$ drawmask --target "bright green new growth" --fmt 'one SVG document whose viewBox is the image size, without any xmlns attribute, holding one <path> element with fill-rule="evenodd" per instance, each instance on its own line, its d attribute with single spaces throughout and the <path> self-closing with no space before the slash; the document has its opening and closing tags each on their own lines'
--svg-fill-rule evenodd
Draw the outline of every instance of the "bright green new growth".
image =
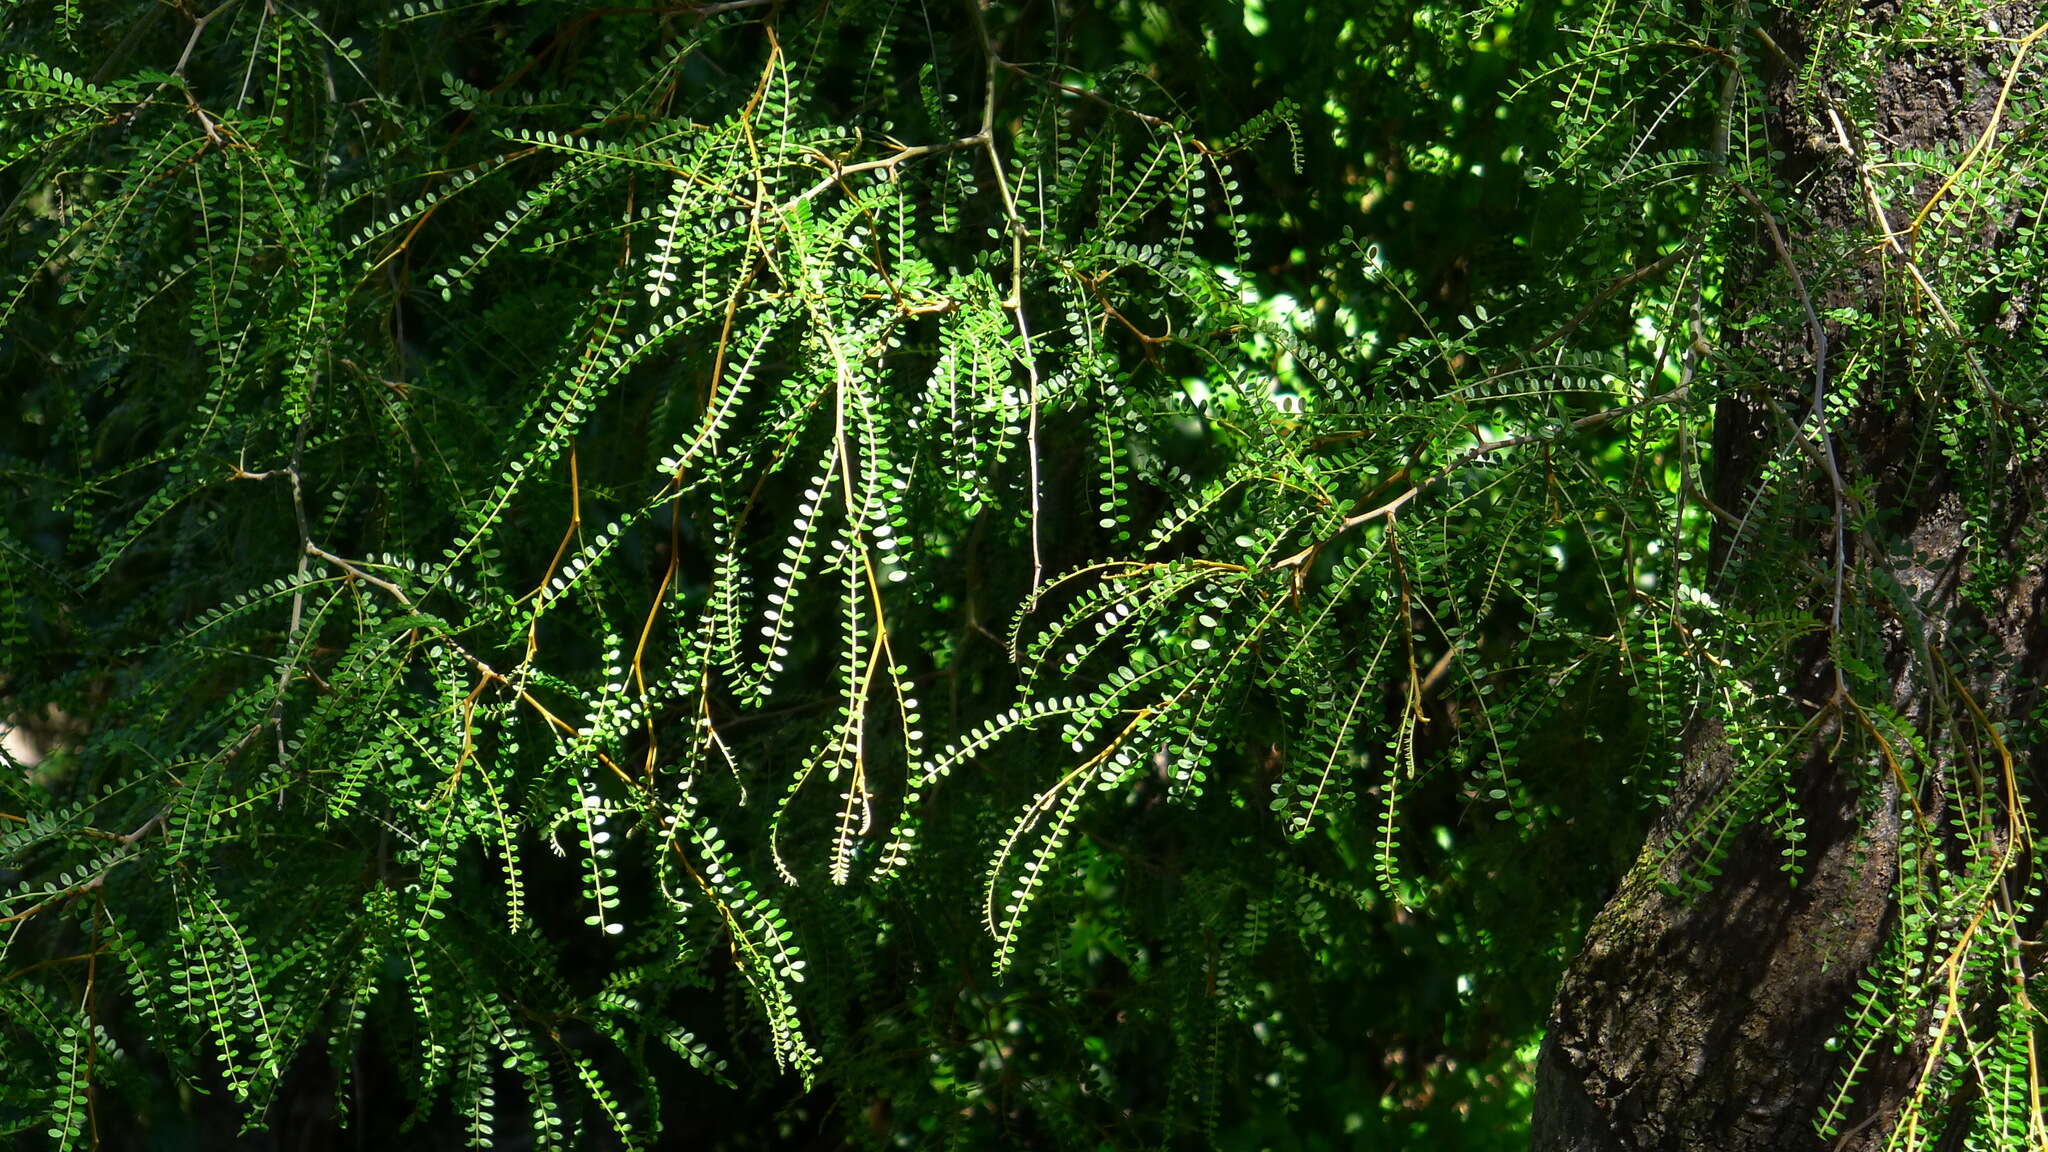
<svg viewBox="0 0 2048 1152">
<path fill-rule="evenodd" d="M 2020 962 L 2037 865 L 2017 756 L 2041 734 L 1991 723 L 1979 687 L 2006 656 L 1951 632 L 1916 635 L 1938 706 L 1909 716 L 1892 702 L 1883 642 L 1916 593 L 1875 564 L 1808 564 L 1816 533 L 1886 539 L 1874 476 L 1829 485 L 1819 460 L 1858 408 L 1917 400 L 1924 450 L 1961 476 L 1979 604 L 2048 550 L 2009 478 L 2041 463 L 2039 330 L 1979 338 L 1943 317 L 1984 293 L 2037 282 L 2038 218 L 1995 252 L 1962 239 L 2004 211 L 2039 143 L 2001 135 L 1989 155 L 1897 158 L 1956 177 L 1919 227 L 1924 282 L 1892 285 L 1898 316 L 1827 306 L 1863 350 L 1789 383 L 1762 331 L 1807 352 L 1801 294 L 1854 266 L 1865 237 L 1757 268 L 1758 217 L 1805 236 L 1762 120 L 1761 46 L 1729 13 L 1574 4 L 1565 55 L 1526 67 L 1508 95 L 1531 117 L 1531 188 L 1570 181 L 1577 214 L 1469 307 L 1448 311 L 1364 241 L 1335 244 L 1321 304 L 1275 303 L 1252 264 L 1275 212 L 1246 200 L 1249 169 L 1300 167 L 1302 107 L 1284 100 L 1213 132 L 1130 70 L 1058 68 L 1044 17 L 891 3 L 712 4 L 634 23 L 554 4 L 329 13 L 234 0 L 198 17 L 141 15 L 126 43 L 89 41 L 70 10 L 14 5 L 0 91 L 6 387 L 18 395 L 0 530 L 0 662 L 17 716 L 54 706 L 92 726 L 0 784 L 0 1122 L 74 1148 L 159 1074 L 219 1087 L 254 1119 L 315 1059 L 347 1109 L 366 1060 L 385 1060 L 423 1125 L 453 1124 L 481 1148 L 525 1127 L 538 1147 L 654 1146 L 684 1072 L 749 1087 L 777 1070 L 838 1095 L 850 1139 L 976 1142 L 1029 1109 L 1044 1138 L 1158 1144 L 1301 1108 L 1329 1051 L 1313 1008 L 1324 988 L 1400 962 L 1402 925 L 1447 900 L 1446 931 L 1512 955 L 1466 961 L 1484 982 L 1554 981 L 1557 925 L 1483 907 L 1489 878 L 1561 850 L 1574 822 L 1631 824 L 1675 782 L 1687 731 L 1718 727 L 1738 768 L 1717 801 L 1652 848 L 1679 884 L 1708 885 L 1737 830 L 1771 828 L 1796 880 L 1803 836 L 1791 769 L 1823 729 L 1873 796 L 1940 794 L 1937 824 L 1903 824 L 1897 924 L 1840 1041 L 1850 1054 L 1938 1032 L 1896 1148 L 1927 1148 L 1953 1112 L 1983 1148 L 2038 1132 L 2037 979 Z M 1748 508 L 1705 504 L 1714 403 L 1747 390 L 1785 407 Z M 1152 1116 L 1120 1095 L 1145 1053 L 1030 1003 L 1128 983 L 1167 1042 Z M 1853 116 L 1890 45 L 1837 28 L 1809 85 Z M 1791 673 L 1816 636 L 1843 691 L 1829 714 Z M 1431 7 L 1413 35 L 1464 52 L 1468 18 Z M 1875 197 L 1906 206 L 1918 177 L 1862 158 Z M 1859 1062 L 1849 1059 L 1819 1131 L 1853 1124 Z M 1634 266 L 1627 327 L 1585 322 Z M 1084 1056 L 1012 1077 L 1003 1061 L 1032 1046 Z M 1707 553 L 1715 516 L 1741 522 L 1732 555 Z M 1513 1109 L 1515 1089 L 1466 1086 L 1472 1098 Z M 563 58 L 525 76 L 532 39 Z M 1927 36 L 1973 36 L 1928 10 Z"/>
</svg>

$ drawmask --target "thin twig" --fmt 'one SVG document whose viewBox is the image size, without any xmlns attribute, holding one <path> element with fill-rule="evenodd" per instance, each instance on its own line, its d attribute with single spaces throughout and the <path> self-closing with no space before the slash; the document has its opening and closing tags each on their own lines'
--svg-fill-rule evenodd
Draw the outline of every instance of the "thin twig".
<svg viewBox="0 0 2048 1152">
<path fill-rule="evenodd" d="M 1970 347 L 1961 326 L 1940 295 L 1936 292 L 1911 251 L 1900 238 L 1906 233 L 1894 230 L 1867 161 L 1850 128 L 1823 86 L 1821 97 L 1839 142 L 1850 158 L 1882 239 L 1880 246 L 1904 267 L 1922 296 L 1932 308 L 1946 335 L 1958 342 L 1963 366 L 1972 380 L 1987 397 L 1998 403 L 2001 397 L 1980 364 L 1975 350 Z"/>
<path fill-rule="evenodd" d="M 253 76 L 253 70 L 265 25 L 272 9 L 271 0 L 265 0 L 252 41 L 247 66 L 235 107 L 238 113 L 245 104 Z"/>
<path fill-rule="evenodd" d="M 1042 581 L 1043 569 L 1040 532 L 1039 376 L 1033 342 L 1022 295 L 1022 263 L 1025 228 L 1014 201 L 994 135 L 995 100 L 997 73 L 1000 63 L 987 28 L 985 13 L 986 0 L 967 0 L 986 61 L 984 101 L 977 141 L 987 153 L 1011 238 L 1012 271 L 1010 291 L 1002 306 L 1011 312 L 1021 338 L 1028 393 L 1027 440 L 1029 500 L 1029 529 L 1032 566 L 1030 589 L 1034 596 Z"/>
<path fill-rule="evenodd" d="M 223 0 L 218 5 L 204 14 L 194 18 L 193 27 L 174 67 L 168 76 L 154 88 L 149 96 L 137 102 L 122 118 L 122 124 L 132 124 L 143 108 L 151 103 L 169 87 L 174 79 L 182 84 L 185 78 L 185 70 L 204 32 L 211 22 L 238 1 Z M 209 124 L 208 132 L 209 138 L 218 139 Z"/>
<path fill-rule="evenodd" d="M 1037 75 L 1024 67 L 1007 60 L 997 59 L 996 64 L 1002 68 L 1032 81 L 1065 93 L 1087 99 L 1113 111 L 1127 115 L 1149 126 L 1171 130 L 1175 128 L 1172 122 L 1160 117 L 1117 104 L 1095 91 Z M 1205 155 L 1212 150 L 1197 140 L 1190 140 L 1194 147 Z"/>
<path fill-rule="evenodd" d="M 502 673 L 473 653 L 447 632 L 436 630 L 436 639 L 488 680 L 505 686 L 557 730 L 573 738 L 581 738 L 584 734 L 580 729 L 558 716 L 520 683 Z M 306 547 L 307 554 L 339 568 L 346 574 L 387 594 L 408 609 L 413 608 L 414 601 L 399 585 L 371 574 L 359 564 L 310 543 Z M 637 790 L 643 787 L 642 782 L 629 775 L 604 752 L 593 749 L 594 757 L 622 781 Z"/>
<path fill-rule="evenodd" d="M 196 18 L 192 30 L 177 62 L 172 71 L 172 75 L 182 80 L 188 63 L 202 35 L 209 24 L 218 16 L 234 4 L 238 0 L 223 0 L 220 4 L 203 15 Z M 158 92 L 162 89 L 163 85 L 159 85 Z"/>
<path fill-rule="evenodd" d="M 1406 492 L 1371 509 L 1347 517 L 1326 537 L 1291 555 L 1269 565 L 1266 570 L 1304 569 L 1319 551 L 1338 537 L 1373 520 L 1391 517 L 1430 486 L 1485 456 L 1510 448 L 1545 442 L 1549 437 L 1531 435 L 1511 437 L 1477 444 L 1425 480 L 1410 487 Z M 1682 386 L 1637 402 L 1589 414 L 1571 421 L 1568 428 L 1575 431 L 1593 428 L 1652 407 L 1685 400 L 1690 388 Z"/>
<path fill-rule="evenodd" d="M 1965 339 L 1960 325 L 1934 288 L 1901 237 L 1913 238 L 1919 225 L 1919 221 L 1902 232 L 1894 230 L 1874 180 L 1873 170 L 1853 128 L 1853 121 L 1844 116 L 1826 84 L 1816 86 L 1816 94 L 1836 133 L 1838 143 L 1850 159 L 1883 238 L 1881 243 L 1905 268 L 1951 338 L 1961 342 Z M 1964 343 L 1962 362 L 1975 383 L 1995 402 L 2001 399 L 1971 349 Z M 1789 71 L 1798 70 L 1790 57 L 1762 27 L 1751 21 L 1749 28 L 1781 67 Z M 1941 197 L 1938 192 L 1928 207 Z"/>
<path fill-rule="evenodd" d="M 985 142 L 980 134 L 932 145 L 900 145 L 895 153 L 879 159 L 849 164 L 842 164 L 828 156 L 818 153 L 828 164 L 828 174 L 803 192 L 781 206 L 781 210 L 785 212 L 813 199 L 840 183 L 845 176 L 872 171 L 881 171 L 892 175 L 895 168 L 906 161 L 925 156 L 978 147 Z"/>
<path fill-rule="evenodd" d="M 1662 273 L 1690 253 L 1690 243 L 1684 243 L 1671 252 L 1646 265 L 1616 278 L 1603 287 L 1591 300 L 1563 324 L 1541 339 L 1529 349 L 1527 355 L 1532 358 L 1578 329 L 1591 314 L 1628 286 Z"/>
<path fill-rule="evenodd" d="M 403 606 L 410 608 L 414 605 L 411 597 L 397 584 L 377 577 L 355 563 L 309 542 L 305 548 L 307 555 L 322 560 L 339 568 L 350 577 L 377 588 L 391 596 Z"/>
<path fill-rule="evenodd" d="M 279 766 L 286 762 L 287 750 L 284 729 L 284 701 L 290 684 L 293 665 L 291 646 L 297 639 L 302 625 L 311 539 L 302 486 L 302 464 L 304 447 L 320 380 L 317 374 L 308 390 L 305 413 L 296 429 L 290 459 L 284 470 L 290 481 L 292 504 L 298 536 L 299 550 L 285 649 L 281 655 L 278 681 L 269 712 L 269 721 L 277 742 Z"/>
<path fill-rule="evenodd" d="M 1765 204 L 1743 184 L 1731 180 L 1730 186 L 1750 204 L 1765 226 L 1775 254 L 1793 282 L 1803 310 L 1813 348 L 1814 376 L 1811 411 L 1794 436 L 1803 439 L 1807 425 L 1817 426 L 1821 438 L 1822 462 L 1832 490 L 1834 554 L 1833 590 L 1830 621 L 1830 637 L 1839 635 L 1843 605 L 1846 562 L 1845 500 L 1846 488 L 1839 470 L 1831 432 L 1826 418 L 1827 338 L 1825 329 L 1814 308 L 1810 294 L 1776 221 Z M 1846 695 L 1846 683 L 1839 663 L 1832 661 L 1837 701 Z"/>
<path fill-rule="evenodd" d="M 701 18 L 707 18 L 728 12 L 763 6 L 776 2 L 776 0 L 722 0 L 720 2 L 701 5 L 689 10 L 688 14 Z M 636 12 L 665 12 L 665 9 L 624 9 L 599 11 Z"/>
<path fill-rule="evenodd" d="M 164 823 L 167 814 L 163 811 L 159 811 L 129 833 L 118 837 L 118 842 L 124 845 L 132 845 L 142 839 L 153 829 Z"/>
<path fill-rule="evenodd" d="M 2014 59 L 2006 75 L 1988 122 L 1977 140 L 1959 163 L 1924 205 L 1906 230 L 1908 241 L 1915 241 L 1924 221 L 1967 169 L 1973 165 L 1995 137 L 2002 120 L 2003 114 L 2018 73 L 2034 43 L 2048 32 L 2048 23 L 2043 23 L 2019 42 Z"/>
</svg>

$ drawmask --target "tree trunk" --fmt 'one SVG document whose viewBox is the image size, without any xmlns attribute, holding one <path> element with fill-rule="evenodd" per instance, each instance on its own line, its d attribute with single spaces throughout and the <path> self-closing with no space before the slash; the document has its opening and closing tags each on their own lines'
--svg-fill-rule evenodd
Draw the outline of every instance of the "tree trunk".
<svg viewBox="0 0 2048 1152">
<path fill-rule="evenodd" d="M 1637 862 L 1592 925 L 1556 996 L 1537 1074 L 1532 1146 L 1541 1152 L 1629 1149 L 1795 1150 L 1883 1148 L 1926 1071 L 1932 1015 L 1909 1023 L 1915 1043 L 1872 1048 L 1834 1136 L 1816 1134 L 1815 1111 L 1838 1087 L 1846 1054 L 1837 1040 L 1859 986 L 1900 922 L 1896 894 L 1904 821 L 1940 824 L 1944 773 L 1969 769 L 1930 738 L 1923 788 L 1908 790 L 1861 736 L 1854 705 L 1834 701 L 1835 671 L 1825 630 L 1795 654 L 1794 691 L 1816 723 L 1787 768 L 1805 832 L 1805 870 L 1795 887 L 1781 867 L 1783 842 L 1755 825 L 1738 836 L 1709 889 L 1690 893 L 1668 847 L 1692 818 L 1728 793 L 1737 765 L 1720 723 L 1697 723 L 1688 735 L 1679 785 Z M 1930 442 L 1944 394 L 1929 394 L 1900 352 L 1857 344 L 1857 335 L 1829 320 L 1822 365 L 1877 356 L 1886 396 L 1870 392 L 1832 429 L 1847 487 L 1882 515 L 1880 524 L 1848 536 L 1845 598 L 1882 654 L 1890 707 L 1916 731 L 1970 727 L 1946 710 L 1951 685 L 2009 734 L 2031 722 L 2048 669 L 2040 562 L 2028 563 L 2022 537 L 2041 531 L 2041 466 L 2012 463 L 1999 443 L 1985 444 L 1985 472 L 1967 477 Z M 1776 220 L 1782 250 L 1758 208 L 1752 272 L 1726 292 L 1732 317 L 1783 305 L 1798 267 L 1818 316 L 1848 306 L 1867 316 L 1907 315 L 1925 340 L 1945 340 L 1959 356 L 1946 388 L 1973 388 L 1940 308 L 1912 278 L 1929 242 L 1887 245 L 1869 181 L 1874 148 L 1948 149 L 1929 181 L 1883 210 L 1893 231 L 1904 229 L 1990 122 L 2018 40 L 2040 23 L 2038 0 L 1994 10 L 2007 33 L 1997 54 L 1930 48 L 1887 62 L 1860 127 L 1835 98 L 1800 86 L 1822 20 L 1866 20 L 1882 31 L 1899 5 L 1873 3 L 1860 15 L 1765 17 L 1767 36 L 1743 31 L 1740 52 L 1764 74 L 1769 135 L 1806 220 L 1803 236 Z M 1740 519 L 1751 504 L 1767 452 L 1786 441 L 1788 403 L 1774 409 L 1748 391 L 1728 393 L 1715 412 L 1713 500 Z M 1816 344 L 1806 326 L 1742 332 L 1743 351 L 1781 366 L 1791 380 L 1780 397 L 1812 387 Z M 2006 535 L 1989 553 L 2016 561 L 2017 574 L 1989 594 L 1963 595 L 1987 547 L 1965 494 L 1985 488 L 1987 475 Z M 1831 574 L 1837 562 L 1832 532 L 1807 532 L 1807 565 Z M 1960 1122 L 1938 1118 L 1916 1132 L 1926 1147 L 1960 1147 Z M 1827 503 L 1835 492 L 1816 463 L 1793 504 Z M 2016 296 L 1991 323 L 2010 332 L 2036 305 Z M 2044 765 L 2037 752 L 2015 777 L 2038 798 Z M 1715 569 L 1737 543 L 1724 521 L 1714 547 Z M 1836 607 L 1825 595 L 1800 606 L 1824 623 Z M 1733 588 L 1724 595 L 1732 612 L 1763 606 Z M 1996 227 L 1976 242 L 1999 243 Z"/>
</svg>

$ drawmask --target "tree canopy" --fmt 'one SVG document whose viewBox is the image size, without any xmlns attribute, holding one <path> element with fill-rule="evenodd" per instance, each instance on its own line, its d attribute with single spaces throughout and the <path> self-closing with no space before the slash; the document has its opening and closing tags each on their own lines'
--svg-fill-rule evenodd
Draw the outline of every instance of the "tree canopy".
<svg viewBox="0 0 2048 1152">
<path fill-rule="evenodd" d="M 1687 1010 L 1638 1009 L 1676 1038 L 1640 1062 L 1722 1068 L 1721 1049 L 1777 1054 L 1813 1147 L 2040 1148 L 2040 852 L 2027 823 L 2048 774 L 2042 167 L 2037 7 L 1909 0 L 1819 11 L 1728 1 L 742 0 L 611 9 L 574 3 L 0 5 L 0 534 L 0 1131 L 63 1149 L 396 1140 L 437 1147 L 1522 1148 L 1577 1085 L 1642 1148 L 1731 1124 L 1602 1072 L 1604 957 L 1639 971 L 1705 920 L 1770 963 L 1726 978 L 1818 1019 L 1790 1038 L 1687 1029 Z M 1749 1055 L 1693 1096 L 1735 1110 Z"/>
</svg>

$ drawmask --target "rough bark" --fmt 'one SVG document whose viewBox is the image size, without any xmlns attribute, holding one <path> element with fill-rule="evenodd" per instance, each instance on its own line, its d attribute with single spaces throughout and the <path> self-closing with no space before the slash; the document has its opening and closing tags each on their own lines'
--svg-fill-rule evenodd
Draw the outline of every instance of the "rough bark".
<svg viewBox="0 0 2048 1152">
<path fill-rule="evenodd" d="M 1888 1052 L 1863 1076 L 1850 1128 L 1825 1144 L 1813 1132 L 1814 1109 L 1837 1080 L 1839 1055 L 1828 1050 L 1855 988 L 1892 926 L 1902 803 L 1896 783 L 1875 789 L 1856 782 L 1873 778 L 1836 759 L 1839 712 L 1823 720 L 1795 771 L 1797 802 L 1808 822 L 1807 871 L 1795 888 L 1780 869 L 1779 843 L 1755 828 L 1739 838 L 1712 888 L 1689 899 L 1672 892 L 1677 873 L 1660 850 L 1685 821 L 1726 787 L 1732 766 L 1722 731 L 1708 724 L 1689 732 L 1679 787 L 1639 859 L 1593 924 L 1556 997 L 1537 1075 L 1533 1147 L 1541 1152 L 1708 1149 L 1718 1151 L 1880 1148 L 1925 1059 L 1923 1051 Z M 1864 536 L 1854 563 L 1893 573 L 1914 601 L 1933 645 L 1964 628 L 1985 655 L 1972 696 L 2003 705 L 1993 719 L 2027 716 L 2048 668 L 2042 572 L 2026 570 L 2003 591 L 2003 610 L 1983 612 L 1964 603 L 1958 591 L 1966 555 L 1955 483 L 1925 446 L 1911 403 L 1891 412 L 1867 412 L 1836 431 L 1846 473 L 1877 479 L 1877 500 L 1895 513 L 1883 536 Z M 1818 19 L 1889 20 L 1895 6 L 1874 3 L 1863 15 L 1766 19 L 1771 45 L 1753 37 L 1743 51 L 1776 53 L 1771 132 L 1787 153 L 1784 173 L 1817 228 L 1790 241 L 1795 262 L 1818 250 L 1861 242 L 1869 258 L 1813 285 L 1816 309 L 1849 303 L 1875 313 L 1903 270 L 1868 239 L 1877 233 L 1855 153 L 1832 145 L 1833 130 L 1795 97 L 1789 76 L 1805 62 L 1807 25 Z M 1968 145 L 1982 130 L 2009 60 L 1936 57 L 1898 61 L 1882 77 L 1876 122 L 1862 127 L 1892 146 Z M 1783 436 L 1782 417 L 1741 396 L 1730 396 L 1716 412 L 1714 495 L 1723 508 L 1744 508 L 1762 454 Z M 1908 627 L 1888 626 L 1885 645 L 1893 706 L 1909 719 L 1921 718 L 1931 671 Z M 1795 682 L 1805 700 L 1826 701 L 1832 684 L 1824 643 L 1801 653 Z M 1805 333 L 1779 333 L 1785 372 L 1812 372 Z M 2014 37 L 2039 24 L 2039 2 L 1996 11 Z M 1832 541 L 1817 533 L 1806 561 L 1823 570 L 1834 563 Z M 1756 279 L 1781 260 L 1759 226 Z M 2041 509 L 2040 477 L 2032 476 L 2013 497 Z M 1853 354 L 1846 334 L 1830 330 L 1836 357 Z"/>
</svg>

